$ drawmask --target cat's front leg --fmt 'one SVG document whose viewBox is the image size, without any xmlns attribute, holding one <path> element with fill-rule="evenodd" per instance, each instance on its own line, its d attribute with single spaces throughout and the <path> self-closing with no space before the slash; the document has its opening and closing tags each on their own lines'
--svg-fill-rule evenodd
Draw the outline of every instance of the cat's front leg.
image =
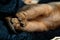
<svg viewBox="0 0 60 40">
<path fill-rule="evenodd" d="M 30 7 L 29 8 L 25 8 L 28 10 L 21 11 L 16 13 L 16 16 L 20 19 L 22 20 L 27 19 L 25 20 L 35 19 L 37 16 L 44 15 L 48 16 L 50 13 L 50 11 L 51 13 L 53 9 L 50 5 L 46 4 L 38 4 L 34 6 L 30 5 Z M 31 8 L 31 6 L 32 6 L 32 7 Z"/>
</svg>

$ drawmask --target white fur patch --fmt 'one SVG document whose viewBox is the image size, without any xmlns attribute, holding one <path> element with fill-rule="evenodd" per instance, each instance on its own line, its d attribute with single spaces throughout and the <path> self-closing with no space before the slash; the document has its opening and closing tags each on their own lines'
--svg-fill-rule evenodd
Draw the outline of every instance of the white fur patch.
<svg viewBox="0 0 60 40">
<path fill-rule="evenodd" d="M 39 2 L 39 0 L 32 0 L 31 3 L 35 3 L 35 4 Z"/>
<path fill-rule="evenodd" d="M 37 4 L 39 1 L 40 0 L 21 0 L 26 4 Z"/>
</svg>

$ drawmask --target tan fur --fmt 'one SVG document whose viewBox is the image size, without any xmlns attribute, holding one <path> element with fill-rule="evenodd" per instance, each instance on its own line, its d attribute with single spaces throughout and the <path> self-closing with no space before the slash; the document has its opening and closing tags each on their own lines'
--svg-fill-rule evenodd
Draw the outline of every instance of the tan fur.
<svg viewBox="0 0 60 40">
<path fill-rule="evenodd" d="M 46 4 L 42 4 L 30 5 L 26 5 L 28 6 L 24 7 L 24 10 L 22 7 L 23 11 L 22 9 L 21 11 L 16 13 L 16 17 L 17 16 L 20 21 L 21 19 L 21 21 L 24 25 L 24 27 L 19 26 L 21 27 L 17 29 L 20 30 L 31 32 L 38 31 L 39 32 L 44 31 L 53 30 L 59 27 L 57 26 L 60 25 L 60 2 L 53 2 L 51 3 Z M 17 27 L 17 26 L 16 25 L 16 27 Z"/>
</svg>

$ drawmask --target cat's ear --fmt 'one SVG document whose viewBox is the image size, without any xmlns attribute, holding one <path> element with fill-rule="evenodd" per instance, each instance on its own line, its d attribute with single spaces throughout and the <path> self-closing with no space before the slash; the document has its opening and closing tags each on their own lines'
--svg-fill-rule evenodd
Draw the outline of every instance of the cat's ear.
<svg viewBox="0 0 60 40">
<path fill-rule="evenodd" d="M 38 4 L 39 0 L 22 0 L 25 4 L 29 5 L 30 4 Z"/>
</svg>

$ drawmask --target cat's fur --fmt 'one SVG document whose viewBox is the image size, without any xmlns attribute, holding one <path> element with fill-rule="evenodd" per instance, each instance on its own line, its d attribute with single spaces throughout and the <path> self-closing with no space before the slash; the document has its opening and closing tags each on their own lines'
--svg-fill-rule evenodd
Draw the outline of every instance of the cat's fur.
<svg viewBox="0 0 60 40">
<path fill-rule="evenodd" d="M 15 25 L 15 30 L 17 26 L 18 27 L 18 30 L 21 30 L 31 32 L 37 31 L 38 32 L 44 31 L 53 30 L 59 27 L 60 27 L 60 2 L 50 2 L 52 3 L 44 4 L 38 4 L 32 5 L 28 5 L 22 8 L 22 10 L 19 10 L 16 14 L 16 16 L 19 20 L 16 21 L 22 20 L 21 21 L 22 24 L 23 22 L 24 27 L 19 26 L 21 25 L 18 26 Z M 13 23 L 15 24 L 17 23 Z M 13 19 L 13 18 L 12 17 L 12 19 Z"/>
<path fill-rule="evenodd" d="M 29 5 L 30 4 L 36 4 L 40 1 L 38 0 L 22 0 L 25 4 Z"/>
</svg>

